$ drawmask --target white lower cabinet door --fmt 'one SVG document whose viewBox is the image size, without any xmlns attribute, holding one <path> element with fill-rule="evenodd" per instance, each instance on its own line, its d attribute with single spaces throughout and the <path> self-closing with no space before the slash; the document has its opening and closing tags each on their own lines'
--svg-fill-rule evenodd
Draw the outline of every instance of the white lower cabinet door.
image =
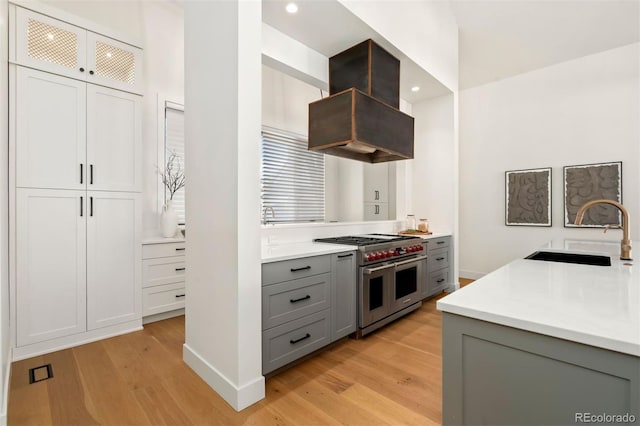
<svg viewBox="0 0 640 426">
<path fill-rule="evenodd" d="M 27 189 L 18 188 L 16 193 L 16 305 L 17 347 L 83 332 L 86 330 L 86 280 L 85 257 L 87 200 L 85 191 Z"/>
<path fill-rule="evenodd" d="M 142 308 L 141 301 L 141 203 L 139 194 L 88 191 L 87 241 L 87 328 L 91 330 L 134 320 L 141 319 Z"/>
</svg>

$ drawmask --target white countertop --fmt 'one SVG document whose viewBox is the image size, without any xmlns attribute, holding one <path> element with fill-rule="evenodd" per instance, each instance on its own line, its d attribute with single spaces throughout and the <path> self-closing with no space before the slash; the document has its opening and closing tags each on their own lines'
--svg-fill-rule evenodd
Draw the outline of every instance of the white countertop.
<svg viewBox="0 0 640 426">
<path fill-rule="evenodd" d="M 612 266 L 607 267 L 521 259 L 512 262 L 438 301 L 436 306 L 443 311 L 624 353 L 640 357 L 640 259 L 633 262 L 619 260 L 619 243 L 613 243 L 556 239 L 543 249 L 600 254 L 611 254 Z M 635 249 L 640 251 L 640 242 L 634 242 Z M 633 263 L 635 267 L 624 264 Z"/>
<path fill-rule="evenodd" d="M 262 263 L 266 263 L 305 257 L 343 252 L 347 251 L 358 250 L 357 246 L 335 244 L 311 242 L 299 242 L 297 243 L 271 245 L 262 245 Z"/>
<path fill-rule="evenodd" d="M 142 240 L 142 244 L 154 244 L 167 243 L 186 242 L 185 238 L 177 237 L 173 237 L 149 236 L 145 236 Z"/>
</svg>

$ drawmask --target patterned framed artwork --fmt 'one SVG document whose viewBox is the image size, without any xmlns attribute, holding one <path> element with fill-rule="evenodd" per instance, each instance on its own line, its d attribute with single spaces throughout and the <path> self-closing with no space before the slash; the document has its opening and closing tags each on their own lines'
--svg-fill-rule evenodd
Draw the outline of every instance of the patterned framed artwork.
<svg viewBox="0 0 640 426">
<path fill-rule="evenodd" d="M 552 223 L 551 206 L 551 183 L 552 179 L 551 168 L 541 168 L 537 169 L 505 171 L 505 225 L 533 226 L 543 226 L 550 227 Z"/>
<path fill-rule="evenodd" d="M 612 200 L 622 203 L 622 162 L 605 163 L 569 166 L 564 166 L 564 205 L 565 227 L 578 227 L 575 223 L 576 213 L 582 205 L 589 201 L 597 199 L 605 199 Z M 602 228 L 608 225 L 621 224 L 621 215 L 618 209 L 613 206 L 604 204 L 598 204 L 588 209 L 585 213 L 582 227 Z"/>
</svg>

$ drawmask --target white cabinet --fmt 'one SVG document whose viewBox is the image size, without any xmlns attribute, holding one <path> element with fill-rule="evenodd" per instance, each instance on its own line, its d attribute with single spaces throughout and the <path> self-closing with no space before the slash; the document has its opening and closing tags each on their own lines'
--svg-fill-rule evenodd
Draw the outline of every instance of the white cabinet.
<svg viewBox="0 0 640 426">
<path fill-rule="evenodd" d="M 142 71 L 142 51 L 138 48 L 41 14 L 15 6 L 16 47 L 14 60 L 17 64 L 50 72 L 134 93 L 141 93 Z"/>
<path fill-rule="evenodd" d="M 27 189 L 17 189 L 17 209 L 21 212 L 16 222 L 17 284 L 17 347 L 86 331 L 86 271 L 85 266 L 86 222 L 86 199 L 84 191 L 74 191 Z"/>
<path fill-rule="evenodd" d="M 143 312 L 145 323 L 156 320 L 182 314 L 185 306 L 186 293 L 185 288 L 185 276 L 186 272 L 185 259 L 185 241 L 178 242 L 156 243 L 148 243 L 143 245 L 143 282 L 142 286 Z M 162 313 L 162 316 L 155 316 Z"/>
<path fill-rule="evenodd" d="M 141 318 L 142 307 L 141 302 L 141 204 L 139 195 L 127 193 L 114 193 L 91 191 L 87 201 L 87 320 L 89 330 L 100 328 Z"/>
<path fill-rule="evenodd" d="M 377 163 L 371 164 L 365 163 L 363 166 L 363 197 L 365 203 L 389 203 L 389 167 L 388 163 Z"/>
<path fill-rule="evenodd" d="M 81 189 L 137 192 L 141 190 L 141 139 L 141 97 L 120 91 L 90 84 L 40 71 L 16 66 L 16 186 L 23 187 L 69 189 Z"/>
</svg>

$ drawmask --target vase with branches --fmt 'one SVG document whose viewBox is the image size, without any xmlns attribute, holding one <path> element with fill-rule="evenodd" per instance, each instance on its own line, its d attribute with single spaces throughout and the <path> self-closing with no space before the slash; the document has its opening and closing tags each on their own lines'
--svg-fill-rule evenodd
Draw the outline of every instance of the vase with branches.
<svg viewBox="0 0 640 426">
<path fill-rule="evenodd" d="M 162 171 L 159 170 L 159 174 L 168 194 L 168 198 L 165 203 L 161 215 L 161 230 L 164 237 L 173 237 L 177 231 L 178 225 L 178 219 L 177 214 L 173 208 L 172 201 L 176 193 L 185 186 L 185 177 L 184 170 L 182 166 L 181 158 L 176 152 L 171 152 Z"/>
</svg>

